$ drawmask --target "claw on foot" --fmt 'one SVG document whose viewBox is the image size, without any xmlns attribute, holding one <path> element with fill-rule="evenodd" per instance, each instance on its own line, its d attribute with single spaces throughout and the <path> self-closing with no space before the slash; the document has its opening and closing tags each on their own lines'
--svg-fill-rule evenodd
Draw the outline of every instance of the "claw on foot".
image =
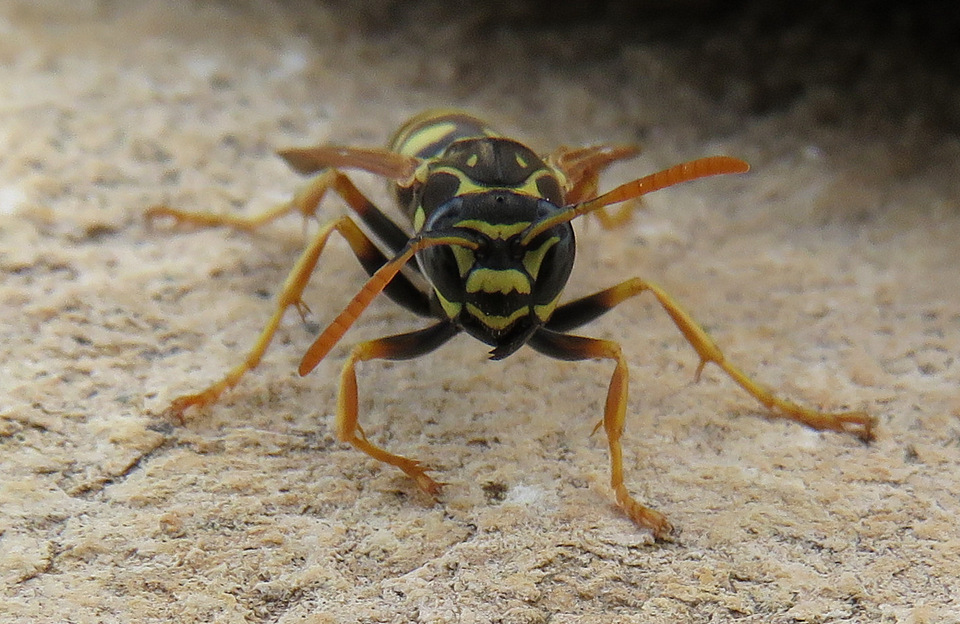
<svg viewBox="0 0 960 624">
<path fill-rule="evenodd" d="M 830 415 L 838 426 L 837 430 L 854 435 L 864 442 L 872 442 L 875 438 L 874 428 L 877 423 L 877 419 L 864 411 L 849 411 Z"/>
<path fill-rule="evenodd" d="M 639 503 L 631 497 L 624 486 L 620 484 L 615 490 L 617 504 L 636 525 L 642 528 L 650 530 L 656 541 L 671 541 L 674 533 L 674 528 L 664 515 Z"/>
<path fill-rule="evenodd" d="M 439 495 L 443 487 L 446 483 L 436 481 L 427 474 L 428 468 L 423 467 L 419 461 L 413 460 L 411 465 L 403 469 L 415 482 L 422 491 L 432 498 L 436 499 Z"/>
<path fill-rule="evenodd" d="M 185 395 L 175 398 L 166 409 L 162 412 L 162 416 L 166 419 L 174 421 L 177 425 L 181 426 L 185 425 L 186 421 L 185 412 L 192 407 L 202 408 L 210 403 L 214 400 L 205 393 L 198 393 Z"/>
</svg>

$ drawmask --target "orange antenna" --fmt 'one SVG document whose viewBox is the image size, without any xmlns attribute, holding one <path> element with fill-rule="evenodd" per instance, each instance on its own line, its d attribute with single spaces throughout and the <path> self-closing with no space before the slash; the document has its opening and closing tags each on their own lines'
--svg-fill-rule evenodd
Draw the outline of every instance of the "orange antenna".
<svg viewBox="0 0 960 624">
<path fill-rule="evenodd" d="M 301 376 L 306 375 L 316 367 L 343 336 L 369 305 L 384 289 L 410 259 L 418 252 L 428 247 L 442 245 L 451 245 L 475 249 L 478 245 L 468 238 L 439 232 L 412 239 L 401 252 L 377 270 L 337 317 L 333 320 L 307 350 L 301 361 L 298 371 Z"/>
<path fill-rule="evenodd" d="M 684 182 L 716 175 L 738 173 L 743 173 L 749 170 L 749 164 L 740 159 L 726 156 L 712 156 L 685 162 L 619 186 L 610 191 L 591 200 L 567 207 L 562 211 L 548 218 L 535 222 L 528 227 L 521 241 L 521 245 L 528 245 L 538 235 L 551 228 L 603 207 L 631 199 Z"/>
</svg>

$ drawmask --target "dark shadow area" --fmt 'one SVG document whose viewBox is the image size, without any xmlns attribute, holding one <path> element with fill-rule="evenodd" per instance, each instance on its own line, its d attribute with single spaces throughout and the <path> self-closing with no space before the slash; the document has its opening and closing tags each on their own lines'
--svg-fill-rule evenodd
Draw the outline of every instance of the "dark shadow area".
<svg viewBox="0 0 960 624">
<path fill-rule="evenodd" d="M 799 101 L 814 101 L 816 122 L 837 128 L 878 118 L 903 120 L 954 135 L 960 132 L 960 4 L 944 0 L 894 4 L 874 1 L 769 3 L 761 0 L 656 2 L 499 1 L 472 5 L 442 2 L 369 1 L 359 4 L 345 0 L 331 0 L 324 5 L 382 46 L 385 53 L 418 50 L 426 57 L 443 60 L 452 67 L 455 96 L 468 97 L 501 72 L 527 71 L 532 85 L 542 86 L 532 74 L 547 71 L 564 72 L 590 83 L 590 75 L 597 72 L 618 76 L 626 87 L 634 78 L 636 49 L 652 49 L 719 108 L 747 115 L 769 115 L 787 111 Z"/>
</svg>

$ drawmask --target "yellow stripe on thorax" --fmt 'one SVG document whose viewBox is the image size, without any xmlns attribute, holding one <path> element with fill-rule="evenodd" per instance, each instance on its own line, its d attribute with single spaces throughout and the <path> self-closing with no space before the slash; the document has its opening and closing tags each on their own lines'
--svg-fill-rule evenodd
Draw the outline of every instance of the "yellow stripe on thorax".
<svg viewBox="0 0 960 624">
<path fill-rule="evenodd" d="M 462 170 L 454 167 L 444 166 L 430 167 L 429 173 L 447 173 L 455 176 L 461 181 L 455 196 L 498 190 L 508 190 L 518 194 L 542 198 L 536 182 L 543 176 L 551 176 L 556 177 L 557 173 L 548 169 L 542 168 L 535 171 L 526 179 L 522 185 L 507 187 L 492 187 L 479 184 L 475 182 Z"/>
<path fill-rule="evenodd" d="M 390 149 L 404 155 L 427 158 L 432 158 L 453 140 L 474 136 L 480 137 L 484 136 L 493 137 L 500 135 L 483 121 L 462 111 L 454 109 L 434 109 L 425 111 L 406 121 L 392 138 L 388 145 Z M 436 153 L 423 154 L 423 149 L 437 145 Z"/>
</svg>

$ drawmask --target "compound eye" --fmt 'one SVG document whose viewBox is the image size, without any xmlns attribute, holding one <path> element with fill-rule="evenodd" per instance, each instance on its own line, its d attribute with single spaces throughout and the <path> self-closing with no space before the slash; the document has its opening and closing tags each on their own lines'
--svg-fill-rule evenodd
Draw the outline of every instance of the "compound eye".
<svg viewBox="0 0 960 624">
<path fill-rule="evenodd" d="M 562 205 L 563 201 L 563 194 L 557 180 L 553 177 L 549 175 L 543 175 L 536 180 L 537 190 L 542 198 L 556 205 Z"/>
</svg>

